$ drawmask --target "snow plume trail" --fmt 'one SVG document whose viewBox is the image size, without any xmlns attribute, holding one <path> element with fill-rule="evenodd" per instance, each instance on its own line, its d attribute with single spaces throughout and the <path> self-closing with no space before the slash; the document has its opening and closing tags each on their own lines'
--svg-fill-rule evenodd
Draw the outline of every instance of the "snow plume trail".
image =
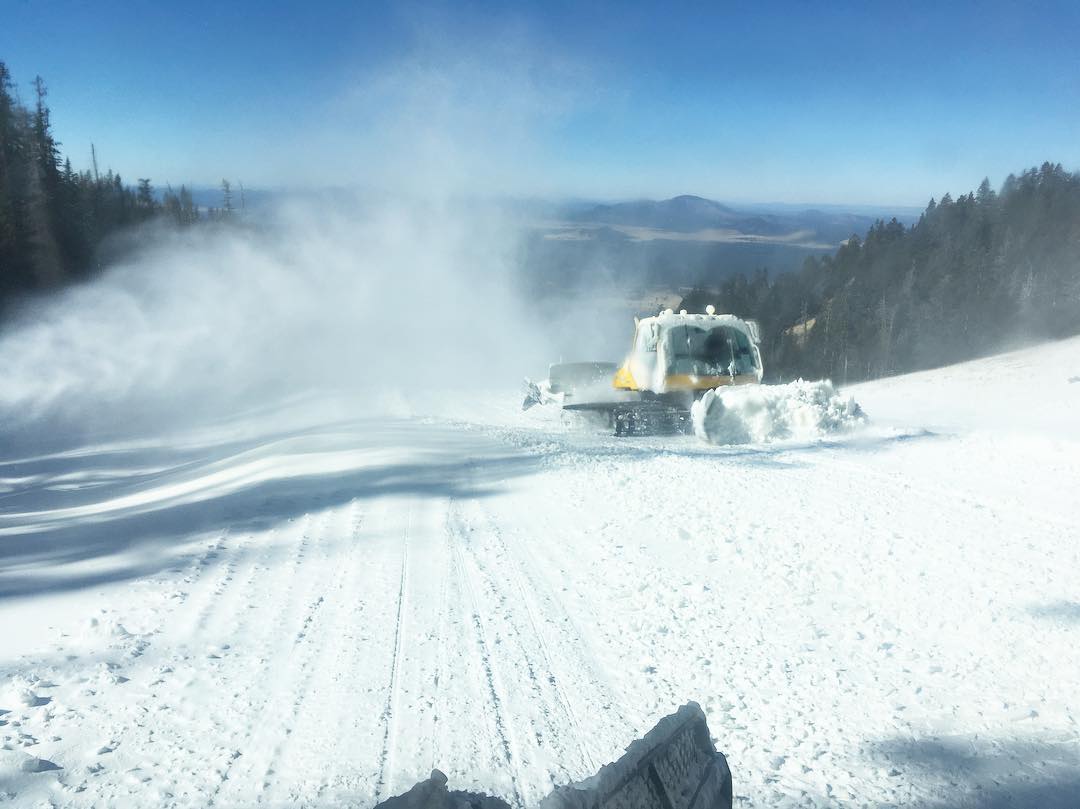
<svg viewBox="0 0 1080 809">
<path fill-rule="evenodd" d="M 528 134 L 558 118 L 582 84 L 580 76 L 554 69 L 551 52 L 529 60 L 530 49 L 515 43 L 492 52 L 470 47 L 468 57 L 429 45 L 377 76 L 354 74 L 316 131 L 283 132 L 282 179 L 305 176 L 368 190 L 293 197 L 259 220 L 235 227 L 209 225 L 158 234 L 154 246 L 114 265 L 93 281 L 26 305 L 0 334 L 0 442 L 39 447 L 59 440 L 117 438 L 241 415 L 253 408 L 273 407 L 285 398 L 347 403 L 336 411 L 348 415 L 389 407 L 408 410 L 401 395 L 447 387 L 515 387 L 523 374 L 541 372 L 554 351 L 520 294 L 519 247 L 523 217 L 516 208 L 491 201 L 543 192 L 534 182 L 545 175 Z M 324 177 L 329 161 L 339 173 Z"/>
<path fill-rule="evenodd" d="M 391 409 L 401 416 L 416 412 L 407 396 L 451 387 L 512 389 L 583 340 L 548 322 L 522 291 L 521 246 L 529 215 L 521 205 L 496 202 L 555 192 L 532 134 L 551 128 L 593 88 L 578 67 L 562 65 L 550 46 L 532 47 L 526 37 L 484 36 L 456 51 L 444 43 L 418 40 L 416 52 L 374 76 L 360 71 L 348 77 L 314 132 L 309 121 L 281 135 L 283 153 L 268 161 L 284 181 L 306 178 L 365 191 L 299 195 L 241 227 L 199 226 L 184 232 L 160 232 L 150 248 L 119 262 L 93 281 L 26 305 L 0 333 L 0 444 L 40 447 L 59 442 L 110 440 L 239 417 L 253 408 L 276 408 L 284 400 L 303 399 L 302 414 L 315 402 L 332 416 Z M 594 322 L 588 301 L 597 297 L 584 290 L 579 297 L 586 315 L 563 310 L 558 323 Z"/>
<path fill-rule="evenodd" d="M 198 415 L 230 414 L 293 394 L 346 394 L 370 410 L 393 392 L 443 386 L 476 385 L 518 377 L 530 345 L 513 285 L 511 229 L 496 211 L 464 212 L 465 204 L 395 200 L 372 205 L 357 201 L 345 210 L 296 203 L 280 210 L 266 226 L 253 230 L 224 227 L 163 236 L 158 246 L 117 266 L 95 281 L 34 304 L 0 337 L 0 417 L 5 435 L 46 424 L 50 429 L 92 431 L 111 426 L 159 428 Z"/>
</svg>

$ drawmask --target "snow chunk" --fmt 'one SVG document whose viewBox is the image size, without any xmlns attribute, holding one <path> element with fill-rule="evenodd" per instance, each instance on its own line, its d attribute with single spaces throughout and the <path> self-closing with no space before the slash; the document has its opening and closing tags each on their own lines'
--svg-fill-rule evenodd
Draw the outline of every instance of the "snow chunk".
<svg viewBox="0 0 1080 809">
<path fill-rule="evenodd" d="M 807 440 L 847 431 L 865 422 L 866 416 L 853 398 L 839 395 L 830 381 L 809 382 L 801 380 L 784 385 L 752 385 L 710 390 L 692 406 L 692 419 L 695 435 L 713 444 L 765 443 L 786 439 Z"/>
<path fill-rule="evenodd" d="M 24 773 L 40 773 L 62 769 L 61 767 L 54 762 L 45 759 L 41 759 L 34 757 L 29 757 L 22 761 L 20 768 Z"/>
<path fill-rule="evenodd" d="M 11 703 L 24 707 L 39 707 L 47 704 L 52 701 L 50 697 L 38 695 L 35 689 L 53 687 L 53 684 L 43 680 L 35 675 L 14 675 L 0 692 L 0 702 Z"/>
</svg>

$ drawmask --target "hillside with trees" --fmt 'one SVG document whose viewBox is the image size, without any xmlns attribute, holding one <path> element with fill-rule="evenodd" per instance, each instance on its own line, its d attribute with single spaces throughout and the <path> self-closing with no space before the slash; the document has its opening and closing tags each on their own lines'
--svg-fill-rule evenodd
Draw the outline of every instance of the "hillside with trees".
<svg viewBox="0 0 1080 809">
<path fill-rule="evenodd" d="M 148 178 L 139 179 L 136 187 L 126 185 L 118 173 L 93 170 L 74 171 L 70 159 L 63 156 L 52 131 L 45 84 L 39 76 L 35 81 L 32 108 L 20 102 L 7 66 L 0 61 L 0 307 L 22 293 L 44 291 L 91 276 L 106 260 L 101 247 L 112 234 L 161 216 L 181 227 L 199 222 L 203 215 L 184 186 L 175 194 L 170 188 L 159 200 Z"/>
<path fill-rule="evenodd" d="M 1065 171 L 1060 164 L 1046 164 L 1008 177 L 997 193 L 985 179 L 977 191 L 953 199 L 949 194 L 931 201 L 914 226 L 878 221 L 863 238 L 853 236 L 834 255 L 808 258 L 800 271 L 770 279 L 767 271 L 738 276 L 713 289 L 696 289 L 681 304 L 690 311 L 700 311 L 706 303 L 759 320 L 771 379 L 828 377 L 841 383 L 939 366 L 1004 350 L 1033 341 L 1080 333 L 1080 175 Z"/>
</svg>

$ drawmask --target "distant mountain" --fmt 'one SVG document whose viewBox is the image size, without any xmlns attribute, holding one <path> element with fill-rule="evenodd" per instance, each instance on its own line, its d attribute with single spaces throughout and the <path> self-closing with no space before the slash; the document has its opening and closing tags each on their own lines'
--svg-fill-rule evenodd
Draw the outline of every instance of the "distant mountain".
<svg viewBox="0 0 1080 809">
<path fill-rule="evenodd" d="M 573 221 L 588 223 L 654 228 L 682 232 L 690 232 L 712 228 L 730 227 L 745 217 L 721 203 L 692 195 L 684 195 L 661 201 L 647 200 L 630 201 L 611 204 L 598 204 L 579 212 Z"/>
<path fill-rule="evenodd" d="M 595 277 L 616 278 L 622 288 L 675 288 L 693 286 L 714 287 L 730 277 L 766 269 L 772 277 L 799 270 L 808 257 L 829 255 L 854 234 L 861 238 L 877 220 L 895 217 L 906 226 L 917 220 L 919 212 L 903 208 L 896 210 L 832 206 L 806 207 L 781 203 L 732 205 L 690 194 L 663 200 L 636 200 L 611 203 L 577 200 L 551 205 L 524 205 L 518 213 L 532 225 L 522 253 L 522 269 L 537 282 L 538 292 L 560 294 L 594 282 Z"/>
<path fill-rule="evenodd" d="M 778 206 L 779 210 L 771 210 L 763 206 L 754 206 L 749 210 L 741 210 L 717 201 L 691 195 L 683 195 L 665 200 L 640 200 L 606 204 L 580 205 L 566 212 L 565 220 L 580 225 L 609 226 L 625 228 L 646 228 L 657 231 L 668 231 L 681 240 L 686 240 L 686 234 L 702 233 L 702 241 L 717 241 L 715 231 L 731 231 L 744 237 L 759 237 L 766 240 L 789 239 L 821 245 L 838 245 L 853 234 L 865 233 L 877 217 L 865 214 L 833 210 L 809 209 L 801 210 Z M 651 234 L 651 238 L 663 238 L 663 234 Z M 906 221 L 909 217 L 902 212 L 899 218 Z"/>
</svg>

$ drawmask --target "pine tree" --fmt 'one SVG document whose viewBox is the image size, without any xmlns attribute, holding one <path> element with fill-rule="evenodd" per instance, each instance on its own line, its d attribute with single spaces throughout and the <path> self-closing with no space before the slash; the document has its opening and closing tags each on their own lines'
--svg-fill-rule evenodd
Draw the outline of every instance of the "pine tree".
<svg viewBox="0 0 1080 809">
<path fill-rule="evenodd" d="M 27 183 L 27 216 L 29 240 L 32 246 L 31 260 L 35 285 L 40 286 L 52 286 L 60 283 L 65 276 L 62 257 L 56 238 L 56 225 L 59 219 L 59 151 L 51 133 L 50 113 L 45 101 L 47 91 L 43 80 L 39 75 L 34 82 L 36 101 L 32 120 L 31 141 L 32 160 Z"/>
<path fill-rule="evenodd" d="M 12 87 L 10 75 L 6 64 L 0 61 L 0 296 L 6 291 L 19 286 L 21 271 L 18 253 L 18 192 L 15 186 L 14 164 L 18 157 L 15 104 L 11 93 Z"/>
<path fill-rule="evenodd" d="M 51 287 L 80 278 L 98 269 L 102 261 L 99 249 L 109 234 L 161 214 L 163 207 L 157 203 L 149 179 L 140 179 L 137 190 L 124 185 L 122 178 L 111 170 L 99 174 L 97 149 L 91 143 L 92 171 L 77 172 L 61 152 L 53 133 L 45 83 L 39 76 L 33 83 L 34 102 L 29 109 L 18 101 L 8 67 L 0 61 L 0 316 L 3 306 L 19 294 Z M 175 199 L 175 221 L 179 226 L 199 222 L 199 211 L 185 187 Z"/>
<path fill-rule="evenodd" d="M 156 210 L 156 203 L 154 197 L 153 189 L 149 178 L 139 178 L 136 202 L 137 207 L 144 218 L 148 218 L 154 214 Z"/>
</svg>

